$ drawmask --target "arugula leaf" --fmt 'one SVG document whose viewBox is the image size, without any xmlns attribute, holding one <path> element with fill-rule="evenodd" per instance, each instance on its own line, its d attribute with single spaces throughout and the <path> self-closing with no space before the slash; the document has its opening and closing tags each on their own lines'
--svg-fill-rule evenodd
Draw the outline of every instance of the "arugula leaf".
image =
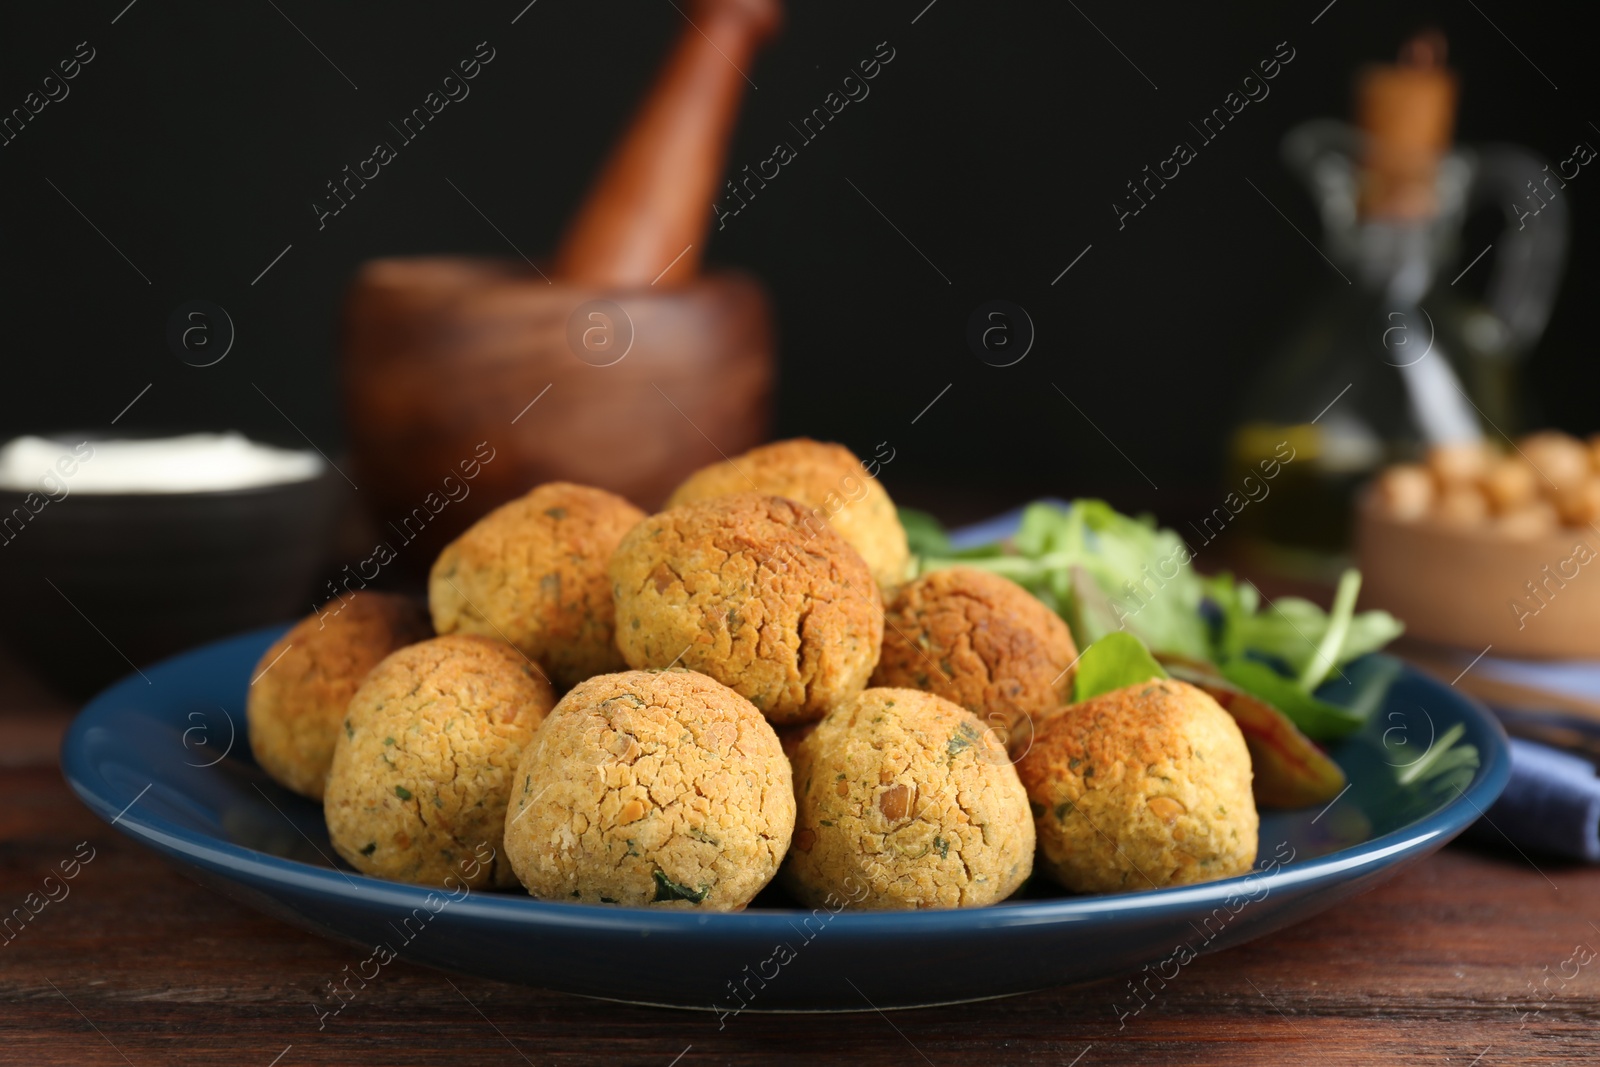
<svg viewBox="0 0 1600 1067">
<path fill-rule="evenodd" d="M 1379 803 L 1391 818 L 1408 819 L 1424 814 L 1442 798 L 1451 798 L 1469 786 L 1480 764 L 1480 756 L 1476 747 L 1461 740 L 1466 728 L 1458 722 L 1438 736 L 1423 755 L 1410 763 L 1399 766 Z"/>
<path fill-rule="evenodd" d="M 1401 769 L 1397 775 L 1397 782 L 1401 785 L 1425 784 L 1434 790 L 1463 789 L 1469 784 L 1480 762 L 1476 747 L 1470 744 L 1457 744 L 1465 731 L 1464 724 L 1457 723 L 1444 732 L 1422 757 L 1410 765 Z"/>
<path fill-rule="evenodd" d="M 1259 591 L 1250 582 L 1237 582 L 1230 573 L 1225 572 L 1204 579 L 1206 597 L 1217 609 L 1220 619 L 1214 643 L 1214 658 L 1220 662 L 1241 658 L 1245 655 L 1244 641 L 1247 621 L 1253 618 L 1259 609 L 1260 599 Z"/>
<path fill-rule="evenodd" d="M 1353 662 L 1338 677 L 1328 680 L 1315 693 L 1319 699 L 1344 709 L 1347 713 L 1364 721 L 1370 719 L 1382 705 L 1392 683 L 1399 677 L 1403 668 L 1400 661 L 1389 655 L 1373 654 Z"/>
<path fill-rule="evenodd" d="M 1138 638 L 1123 632 L 1113 632 L 1093 643 L 1080 655 L 1074 680 L 1074 702 L 1081 702 L 1112 691 L 1150 680 L 1170 677 Z"/>
<path fill-rule="evenodd" d="M 1069 569 L 1070 595 L 1059 610 L 1078 644 L 1087 647 L 1110 633 L 1123 632 L 1118 610 L 1110 598 L 1093 579 L 1082 565 L 1074 564 Z"/>
<path fill-rule="evenodd" d="M 1072 528 L 1076 525 L 1068 512 L 1055 505 L 1044 503 L 1034 503 L 1025 508 L 1016 533 L 1011 539 L 1018 553 L 1031 558 L 1037 558 L 1054 549 L 1068 547 L 1067 541 L 1075 540 Z"/>
<path fill-rule="evenodd" d="M 1071 514 L 1082 513 L 1083 535 L 1080 564 L 1113 603 L 1119 627 L 1141 638 L 1151 649 L 1192 658 L 1209 658 L 1209 635 L 1200 611 L 1205 586 L 1191 565 L 1192 553 L 1175 531 L 1157 528 L 1152 517 L 1125 517 L 1100 500 L 1075 502 Z"/>
<path fill-rule="evenodd" d="M 952 549 L 944 527 L 932 514 L 919 510 L 901 507 L 897 509 L 900 522 L 905 531 L 911 553 L 917 556 L 941 556 L 950 554 Z"/>
<path fill-rule="evenodd" d="M 1404 632 L 1404 624 L 1385 611 L 1375 609 L 1358 613 L 1352 618 L 1335 662 L 1339 668 L 1361 656 L 1380 650 Z"/>
<path fill-rule="evenodd" d="M 1236 659 L 1220 665 L 1221 672 L 1226 679 L 1243 690 L 1267 702 L 1282 712 L 1304 733 L 1315 739 L 1334 739 L 1345 736 L 1361 727 L 1366 722 L 1366 717 L 1317 698 L 1303 691 L 1294 680 L 1285 677 L 1266 664 L 1256 660 Z"/>
<path fill-rule="evenodd" d="M 1232 578 L 1225 575 L 1211 580 L 1206 591 L 1223 613 L 1222 633 L 1218 638 L 1218 658 L 1226 660 L 1248 654 L 1282 663 L 1294 676 L 1303 679 L 1313 676 L 1313 668 L 1337 620 L 1308 600 L 1291 596 L 1280 597 L 1258 610 L 1253 586 L 1235 586 Z M 1376 651 L 1400 635 L 1405 627 L 1387 612 L 1374 610 L 1348 615 L 1323 675 L 1365 654 Z M 1352 584 L 1359 590 L 1359 574 L 1352 582 L 1341 581 L 1341 591 Z M 1322 678 L 1316 678 L 1306 689 L 1314 689 Z M 1351 607 L 1355 598 L 1352 592 L 1348 597 Z"/>
<path fill-rule="evenodd" d="M 1316 646 L 1312 658 L 1299 675 L 1299 685 L 1303 691 L 1312 692 L 1324 681 L 1337 662 L 1354 614 L 1354 607 L 1361 583 L 1360 573 L 1353 569 L 1346 569 L 1341 576 L 1323 636 Z"/>
<path fill-rule="evenodd" d="M 1042 502 L 1025 508 L 1017 533 L 1007 542 L 984 553 L 973 551 L 926 556 L 920 561 L 919 574 L 963 561 L 1012 578 L 1071 620 L 1076 612 L 1094 621 L 1086 628 L 1090 635 L 1125 629 L 1158 650 L 1192 658 L 1208 657 L 1208 628 L 1199 611 L 1204 586 L 1190 565 L 1191 552 L 1174 531 L 1157 528 L 1152 519 L 1123 516 L 1101 500 L 1079 500 L 1069 508 Z"/>
</svg>

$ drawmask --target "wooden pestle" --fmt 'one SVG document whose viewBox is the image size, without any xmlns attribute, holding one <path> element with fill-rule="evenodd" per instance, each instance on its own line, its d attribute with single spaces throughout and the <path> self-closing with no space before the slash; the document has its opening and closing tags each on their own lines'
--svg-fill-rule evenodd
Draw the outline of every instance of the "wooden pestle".
<svg viewBox="0 0 1600 1067">
<path fill-rule="evenodd" d="M 573 284 L 620 289 L 680 285 L 697 276 L 705 237 L 743 87 L 757 49 L 777 30 L 782 14 L 779 0 L 698 0 L 688 5 L 684 29 L 652 89 L 568 228 L 553 267 L 557 280 Z"/>
</svg>

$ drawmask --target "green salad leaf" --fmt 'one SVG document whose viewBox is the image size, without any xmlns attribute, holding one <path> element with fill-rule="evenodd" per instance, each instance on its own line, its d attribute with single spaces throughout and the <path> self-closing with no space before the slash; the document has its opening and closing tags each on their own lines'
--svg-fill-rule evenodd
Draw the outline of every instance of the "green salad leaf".
<svg viewBox="0 0 1600 1067">
<path fill-rule="evenodd" d="M 1443 733 L 1420 759 L 1400 770 L 1397 780 L 1400 785 L 1426 784 L 1430 789 L 1446 794 L 1451 790 L 1463 790 L 1469 784 L 1480 762 L 1475 746 L 1459 743 L 1466 727 L 1458 722 Z"/>
<path fill-rule="evenodd" d="M 1404 626 L 1388 613 L 1378 609 L 1354 614 L 1353 607 L 1359 588 L 1359 573 L 1350 569 L 1342 576 L 1332 615 L 1307 599 L 1290 596 L 1280 597 L 1263 607 L 1259 593 L 1252 584 L 1238 582 L 1227 573 L 1204 579 L 1206 596 L 1217 608 L 1223 618 L 1214 653 L 1222 661 L 1250 654 L 1280 663 L 1311 691 L 1328 675 L 1363 655 L 1379 650 L 1403 632 Z"/>
<path fill-rule="evenodd" d="M 1068 507 L 1043 502 L 1026 507 L 1015 536 L 994 543 L 955 551 L 936 519 L 922 512 L 901 511 L 920 574 L 957 564 L 978 567 L 1016 580 L 1065 619 L 1082 651 L 1073 692 L 1076 702 L 1168 674 L 1165 668 L 1212 694 L 1238 721 L 1252 753 L 1258 803 L 1299 807 L 1336 798 L 1346 785 L 1343 772 L 1314 742 L 1345 738 L 1373 719 L 1402 666 L 1390 656 L 1371 655 L 1403 632 L 1403 626 L 1385 611 L 1355 612 L 1361 577 L 1354 569 L 1342 575 L 1329 612 L 1301 597 L 1269 599 L 1251 584 L 1226 573 L 1203 577 L 1193 569 L 1193 554 L 1177 532 L 1158 527 L 1150 516 L 1127 517 L 1100 500 L 1077 500 Z M 1422 758 L 1399 768 L 1388 784 L 1389 807 L 1425 806 L 1429 796 L 1468 786 L 1479 763 L 1479 755 L 1458 725 L 1444 732 Z"/>
<path fill-rule="evenodd" d="M 1284 714 L 1308 737 L 1324 740 L 1336 739 L 1352 733 L 1365 723 L 1366 718 L 1347 709 L 1324 701 L 1306 692 L 1293 680 L 1282 675 L 1266 664 L 1254 659 L 1235 659 L 1219 665 L 1222 675 L 1230 682 L 1249 693 L 1267 702 Z"/>
<path fill-rule="evenodd" d="M 1368 675 L 1359 689 L 1350 682 L 1344 667 L 1401 634 L 1403 626 L 1385 611 L 1355 612 L 1361 576 L 1351 569 L 1342 578 L 1330 612 L 1298 596 L 1268 600 L 1252 585 L 1225 573 L 1206 578 L 1193 569 L 1193 552 L 1174 530 L 1159 527 L 1151 516 L 1129 517 L 1100 500 L 1086 499 L 1067 505 L 1037 503 L 1025 508 L 1016 534 L 1000 542 L 955 552 L 935 520 L 921 512 L 902 513 L 918 557 L 917 574 L 963 563 L 1012 578 L 1066 619 L 1080 646 L 1092 646 L 1116 633 L 1128 634 L 1157 657 L 1209 664 L 1234 685 L 1281 710 L 1312 739 L 1328 740 L 1348 735 L 1377 707 L 1393 674 Z"/>
<path fill-rule="evenodd" d="M 1155 679 L 1168 678 L 1168 674 L 1136 636 L 1124 632 L 1113 632 L 1097 640 L 1086 648 L 1079 658 L 1074 679 L 1073 702 L 1081 702 L 1112 691 Z"/>
<path fill-rule="evenodd" d="M 959 553 L 932 551 L 922 557 L 919 573 L 961 563 L 978 566 L 1012 578 L 1062 614 L 1086 643 L 1113 631 L 1128 631 L 1154 650 L 1203 659 L 1210 650 L 1206 623 L 1199 613 L 1205 585 L 1190 566 L 1191 552 L 1174 531 L 1158 528 L 1151 517 L 1130 518 L 1117 512 L 1102 500 L 1081 500 L 1069 507 L 1039 502 L 1025 509 L 1018 532 L 1007 542 Z"/>
<path fill-rule="evenodd" d="M 1390 687 L 1403 671 L 1402 663 L 1391 655 L 1371 654 L 1347 664 L 1337 676 L 1327 681 L 1315 693 L 1321 700 L 1338 706 L 1348 714 L 1364 721 L 1370 720 L 1382 705 Z"/>
<path fill-rule="evenodd" d="M 903 507 L 898 509 L 898 515 L 902 526 L 905 530 L 911 554 L 918 557 L 943 556 L 951 555 L 952 549 L 948 537 L 941 523 L 932 515 L 923 511 Z"/>
<path fill-rule="evenodd" d="M 1388 811 L 1392 817 L 1407 819 L 1424 814 L 1444 799 L 1453 799 L 1469 786 L 1480 764 L 1480 755 L 1475 746 L 1462 740 L 1465 730 L 1464 724 L 1456 723 L 1433 740 L 1421 756 L 1407 763 L 1390 764 L 1394 771 L 1385 791 L 1374 799 L 1378 809 Z"/>
</svg>

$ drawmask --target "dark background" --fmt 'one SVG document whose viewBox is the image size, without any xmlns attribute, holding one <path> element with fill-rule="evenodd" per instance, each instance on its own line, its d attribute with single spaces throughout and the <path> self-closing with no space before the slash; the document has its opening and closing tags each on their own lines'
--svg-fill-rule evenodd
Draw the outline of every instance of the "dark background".
<svg viewBox="0 0 1600 1067">
<path fill-rule="evenodd" d="M 1246 182 L 1250 179 L 1310 237 L 1318 233 L 1311 203 L 1277 159 L 1282 132 L 1307 116 L 1348 116 L 1351 73 L 1360 63 L 1391 58 L 1406 35 L 1429 23 L 1445 30 L 1462 84 L 1460 140 L 1518 142 L 1555 161 L 1588 137 L 1595 60 L 1577 5 L 1417 4 L 1358 0 L 1147 5 L 1008 3 L 791 2 L 787 29 L 755 66 L 729 169 L 756 162 L 883 40 L 897 53 L 876 80 L 708 246 L 710 261 L 753 271 L 772 289 L 782 329 L 778 432 L 840 439 L 866 455 L 885 439 L 898 450 L 888 488 L 969 485 L 1000 495 L 1046 490 L 1179 511 L 1212 491 L 1239 396 L 1306 293 L 1334 278 L 1328 266 Z M 104 427 L 150 382 L 155 383 L 117 428 L 235 427 L 259 438 L 298 444 L 284 414 L 333 456 L 343 447 L 336 358 L 339 298 L 357 263 L 370 256 L 451 251 L 514 254 L 445 179 L 450 179 L 528 255 L 545 256 L 684 19 L 668 1 L 539 0 L 512 25 L 525 0 L 489 4 L 200 2 L 102 0 L 7 10 L 0 23 L 0 111 L 9 112 L 81 40 L 98 55 L 0 156 L 0 280 L 6 327 L 0 434 Z M 1580 316 L 1597 285 L 1587 171 L 1567 189 L 1576 230 L 1567 280 L 1548 334 L 1526 368 L 1533 424 L 1593 431 L 1596 378 Z M 1296 59 L 1148 209 L 1119 233 L 1110 202 L 1284 40 Z M 310 202 L 485 39 L 498 53 L 471 87 L 320 233 Z M 991 297 L 1025 306 L 1039 331 L 1032 354 L 1009 369 L 983 365 L 963 341 L 968 314 Z M 239 331 L 232 354 L 210 369 L 182 365 L 164 342 L 172 309 L 196 297 L 225 306 Z M 1049 383 L 1056 382 L 1161 488 L 1159 495 Z M 910 422 L 948 382 L 955 387 L 913 426 Z M 1055 286 L 1050 282 L 1089 244 L 1094 248 Z M 255 286 L 250 282 L 289 243 L 294 246 Z"/>
</svg>

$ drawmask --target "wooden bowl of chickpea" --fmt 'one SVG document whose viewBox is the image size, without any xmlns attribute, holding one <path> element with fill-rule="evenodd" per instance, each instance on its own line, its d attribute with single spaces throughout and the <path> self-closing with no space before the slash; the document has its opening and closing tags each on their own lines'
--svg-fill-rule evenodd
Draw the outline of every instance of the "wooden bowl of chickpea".
<svg viewBox="0 0 1600 1067">
<path fill-rule="evenodd" d="M 1495 654 L 1518 657 L 1600 659 L 1600 434 L 1585 442 L 1560 432 L 1544 431 L 1521 439 L 1504 449 L 1477 443 L 1435 447 L 1425 463 L 1390 466 L 1368 488 L 1358 509 L 1357 532 L 1359 563 L 1364 576 L 1364 601 L 1406 620 L 1409 635 L 1478 651 L 1492 645 Z"/>
</svg>

